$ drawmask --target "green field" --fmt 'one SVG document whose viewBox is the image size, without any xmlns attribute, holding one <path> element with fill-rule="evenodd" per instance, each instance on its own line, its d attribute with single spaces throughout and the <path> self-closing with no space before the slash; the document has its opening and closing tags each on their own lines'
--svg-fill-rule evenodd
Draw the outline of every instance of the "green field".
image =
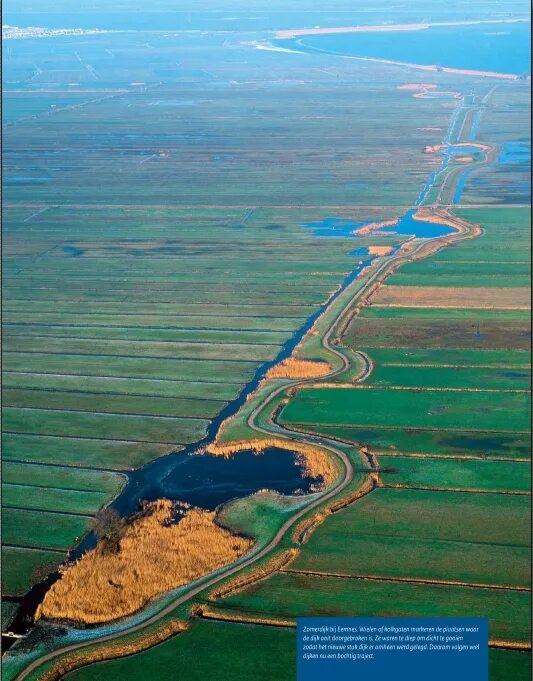
<svg viewBox="0 0 533 681">
<path fill-rule="evenodd" d="M 318 572 L 452 581 L 472 583 L 528 586 L 529 581 L 528 558 L 530 536 L 528 518 L 530 503 L 529 497 L 455 492 L 440 492 L 403 489 L 381 489 L 335 515 L 315 530 L 302 552 L 291 568 Z"/>
<path fill-rule="evenodd" d="M 385 485 L 400 485 L 408 487 L 428 487 L 448 489 L 468 489 L 486 491 L 530 492 L 531 486 L 531 474 L 529 462 L 488 461 L 480 460 L 408 457 L 392 455 L 379 455 L 383 470 L 382 477 Z"/>
<path fill-rule="evenodd" d="M 234 613 L 255 616 L 259 613 L 275 618 L 326 616 L 339 617 L 387 617 L 410 616 L 433 617 L 488 617 L 490 621 L 489 636 L 512 641 L 527 641 L 529 637 L 529 616 L 530 596 L 527 592 L 505 591 L 505 608 L 502 608 L 502 593 L 498 590 L 378 581 L 279 573 L 217 603 L 217 608 Z M 508 611 L 513 612 L 513 623 L 509 622 Z"/>
<path fill-rule="evenodd" d="M 389 366 L 377 365 L 366 383 L 377 387 L 396 386 L 419 388 L 443 388 L 470 389 L 477 390 L 481 389 L 500 390 L 528 390 L 531 383 L 531 375 L 529 369 L 510 369 L 459 367 L 452 369 L 445 367 Z"/>
<path fill-rule="evenodd" d="M 102 664 L 92 665 L 68 675 L 69 681 L 87 681 L 96 679 L 103 681 L 125 678 L 142 681 L 147 678 L 156 678 L 163 681 L 176 679 L 176 669 L 192 681 L 204 681 L 208 679 L 215 681 L 248 681 L 252 678 L 262 681 L 274 679 L 281 681 L 290 681 L 294 678 L 296 661 L 295 654 L 296 635 L 294 630 L 274 627 L 206 621 L 193 621 L 191 629 L 143 653 Z M 230 648 L 233 654 L 226 654 Z"/>
<path fill-rule="evenodd" d="M 434 349 L 403 347 L 390 348 L 372 347 L 358 343 L 357 348 L 367 352 L 377 364 L 382 364 L 448 366 L 484 367 L 513 368 L 527 369 L 531 362 L 531 356 L 529 352 L 523 351 L 511 350 L 455 349 Z"/>
<path fill-rule="evenodd" d="M 13 596 L 23 596 L 32 584 L 40 582 L 44 577 L 39 570 L 46 566 L 46 572 L 53 572 L 59 563 L 63 562 L 66 558 L 66 551 L 61 552 L 39 549 L 33 549 L 20 547 L 2 546 L 2 553 L 3 566 L 2 575 L 2 593 Z"/>
<path fill-rule="evenodd" d="M 344 389 L 318 388 L 313 390 L 302 390 L 283 410 L 280 417 L 281 423 L 341 425 L 372 425 L 396 428 L 465 429 L 475 431 L 496 431 L 500 432 L 527 431 L 529 424 L 529 395 L 520 393 L 495 393 L 473 392 L 389 390 L 385 388 Z"/>
<path fill-rule="evenodd" d="M 531 461 L 530 434 L 521 434 L 501 432 L 424 430 L 400 428 L 389 429 L 360 426 L 335 426 L 306 424 L 294 427 L 295 429 L 313 433 L 321 433 L 339 440 L 369 447 L 372 451 L 383 452 L 387 454 L 406 453 L 427 454 L 431 456 L 454 457 L 460 456 L 481 459 L 517 459 L 524 461 Z"/>
<path fill-rule="evenodd" d="M 59 550 L 66 550 L 85 534 L 89 527 L 91 518 L 86 515 L 72 515 L 67 513 L 38 511 L 10 508 L 3 508 L 3 540 L 7 545 L 31 548 L 43 548 Z"/>
<path fill-rule="evenodd" d="M 339 0 L 327 8 L 238 0 L 230 16 L 211 0 L 198 12 L 170 0 L 158 0 L 148 14 L 153 18 L 162 8 L 172 10 L 169 27 L 129 29 L 132 0 L 117 0 L 118 31 L 34 40 L 10 40 L 4 53 L 6 71 L 3 185 L 3 593 L 19 597 L 62 563 L 92 524 L 94 515 L 120 493 L 126 472 L 200 440 L 218 415 L 330 299 L 372 245 L 399 245 L 405 235 L 352 237 L 351 231 L 362 224 L 398 218 L 413 206 L 428 178 L 447 179 L 438 169 L 443 156 L 423 151 L 445 139 L 481 141 L 498 150 L 468 176 L 455 214 L 482 227 L 482 234 L 395 269 L 385 285 L 502 288 L 502 298 L 529 284 L 528 168 L 498 162 L 504 145 L 528 138 L 529 82 L 431 71 L 438 90 L 461 93 L 465 99 L 418 97 L 403 85 L 426 82 L 428 75 L 408 67 L 318 53 L 299 55 L 259 48 L 279 28 L 422 22 L 492 19 L 499 13 L 481 0 L 430 7 L 419 0 L 399 6 L 361 7 Z M 367 446 L 376 457 L 380 487 L 319 523 L 287 568 L 210 605 L 219 612 L 262 619 L 304 616 L 489 616 L 491 638 L 523 643 L 530 638 L 529 545 L 529 318 L 526 310 L 379 307 L 372 298 L 333 338 L 346 358 L 352 349 L 367 352 L 374 370 L 358 386 L 297 389 L 275 418 L 283 427 L 341 440 L 357 469 L 348 491 L 359 485 L 372 458 L 359 455 L 358 446 Z M 67 676 L 75 681 L 139 680 L 288 681 L 295 675 L 294 629 L 192 619 L 190 630 L 139 654 L 83 668 Z M 223 523 L 264 543 L 303 500 L 266 496 L 229 502 L 220 516 Z M 490 649 L 491 681 L 526 681 L 531 657 L 513 650 Z M 327 326 L 323 318 L 305 343 L 321 359 L 332 359 L 320 342 Z M 454 185 L 437 197 L 438 183 L 423 205 L 454 203 Z M 347 384 L 360 367 L 360 359 L 334 380 Z M 101 0 L 84 9 L 98 27 Z M 242 416 L 252 399 L 235 420 L 235 432 L 251 433 Z M 6 679 L 24 659 L 8 654 Z M 514 1 L 506 9 L 513 18 L 526 10 Z M 339 573 L 347 576 L 300 574 L 293 570 Z M 470 129 L 475 108 L 479 115 L 477 132 Z M 53 0 L 59 12 L 68 9 L 66 0 Z M 176 614 L 187 618 L 191 600 Z M 270 415 L 263 411 L 257 421 L 268 425 Z M 24 0 L 19 11 L 36 9 Z"/>
</svg>

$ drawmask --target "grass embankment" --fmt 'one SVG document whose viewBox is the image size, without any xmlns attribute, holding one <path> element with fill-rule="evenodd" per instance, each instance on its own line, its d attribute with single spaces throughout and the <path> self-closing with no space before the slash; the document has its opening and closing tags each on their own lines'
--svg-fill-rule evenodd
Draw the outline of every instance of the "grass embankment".
<svg viewBox="0 0 533 681">
<path fill-rule="evenodd" d="M 125 641 L 112 642 L 87 651 L 82 650 L 66 656 L 54 664 L 40 677 L 39 681 L 58 681 L 71 671 L 99 661 L 130 656 L 149 649 L 163 642 L 177 634 L 187 629 L 187 624 L 179 620 L 171 620 L 159 629 Z"/>
<path fill-rule="evenodd" d="M 178 670 L 183 677 L 193 681 L 228 681 L 248 681 L 252 678 L 258 681 L 293 681 L 295 673 L 295 631 L 292 629 L 213 621 L 200 619 L 193 622 L 188 630 L 139 655 L 81 669 L 68 677 L 70 681 L 92 681 L 96 678 L 106 681 L 122 678 L 134 681 L 143 681 L 154 678 L 163 681 L 174 681 Z"/>
<path fill-rule="evenodd" d="M 173 522 L 176 512 L 176 505 L 164 499 L 146 505 L 126 529 L 116 552 L 111 552 L 105 542 L 99 542 L 96 548 L 86 553 L 80 560 L 64 569 L 60 578 L 48 592 L 37 613 L 37 617 L 66 620 L 87 624 L 108 622 L 133 613 L 159 594 L 181 586 L 232 562 L 249 550 L 253 544 L 251 539 L 237 536 L 216 524 L 215 513 L 195 508 L 186 509 L 182 519 L 177 523 Z"/>
</svg>

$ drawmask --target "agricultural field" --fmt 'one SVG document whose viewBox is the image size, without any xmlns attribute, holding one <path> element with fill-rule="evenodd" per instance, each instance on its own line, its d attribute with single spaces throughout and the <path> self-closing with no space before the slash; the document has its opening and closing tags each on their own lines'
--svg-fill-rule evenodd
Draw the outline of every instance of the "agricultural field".
<svg viewBox="0 0 533 681">
<path fill-rule="evenodd" d="M 417 99 L 396 89 L 405 79 L 395 68 L 382 67 L 369 78 L 367 68 L 327 60 L 334 71 L 315 71 L 311 57 L 296 61 L 241 45 L 239 37 L 218 33 L 164 35 L 134 32 L 54 38 L 52 55 L 45 40 L 9 41 L 3 57 L 10 76 L 5 83 L 3 295 L 4 593 L 19 597 L 53 565 L 61 563 L 91 525 L 93 515 L 118 495 L 126 480 L 119 474 L 204 440 L 222 414 L 275 359 L 328 300 L 379 237 L 353 239 L 350 226 L 403 213 L 422 181 L 439 161 L 422 153 L 424 144 L 437 142 L 440 132 L 424 130 L 426 125 L 445 126 L 450 113 L 437 102 Z M 323 239 L 317 232 L 333 218 L 348 229 L 336 238 Z M 379 132 L 352 120 L 364 121 L 370 98 Z M 385 162 L 398 135 L 404 140 L 397 150 L 395 168 Z M 76 482 L 65 479 L 66 468 L 76 469 Z M 381 182 L 390 188 L 384 207 Z M 387 125 L 394 108 L 395 129 Z"/>
<path fill-rule="evenodd" d="M 81 669 L 69 675 L 69 681 L 87 681 L 97 678 L 103 681 L 120 678 L 127 678 L 136 681 L 153 675 L 162 681 L 174 679 L 176 667 L 191 680 L 200 681 L 207 678 L 219 681 L 230 679 L 237 681 L 246 681 L 252 677 L 260 681 L 268 681 L 273 678 L 283 681 L 291 681 L 295 674 L 295 650 L 296 636 L 294 630 L 279 628 L 201 620 L 193 623 L 189 631 L 179 635 L 148 651 L 128 658 Z M 227 655 L 227 650 L 235 645 L 236 640 L 240 641 L 233 655 Z"/>
<path fill-rule="evenodd" d="M 456 213 L 483 228 L 483 235 L 396 270 L 348 325 L 342 342 L 365 353 L 372 362 L 370 374 L 359 386 L 313 387 L 298 391 L 280 413 L 279 422 L 293 429 L 315 433 L 366 448 L 378 455 L 381 487 L 317 526 L 295 561 L 279 575 L 227 599 L 228 608 L 251 612 L 260 608 L 274 618 L 328 612 L 340 614 L 352 609 L 362 615 L 397 614 L 459 614 L 489 614 L 491 639 L 528 642 L 530 635 L 528 608 L 530 603 L 530 547 L 529 348 L 530 321 L 527 307 L 529 210 L 525 208 L 461 208 Z M 497 678 L 506 678 L 497 660 Z M 501 249 L 502 238 L 510 248 Z"/>
<path fill-rule="evenodd" d="M 42 652 L 111 632 L 119 645 L 141 621 L 154 628 L 169 616 L 187 619 L 188 629 L 142 652 L 78 669 L 65 677 L 73 681 L 169 678 L 178 671 L 189 679 L 287 681 L 295 676 L 295 618 L 299 616 L 484 616 L 490 618 L 490 681 L 526 681 L 530 667 L 530 499 L 530 295 L 527 80 L 479 78 L 473 72 L 421 71 L 406 65 L 280 48 L 273 31 L 293 26 L 426 21 L 427 3 L 356 9 L 344 0 L 314 14 L 280 2 L 237 1 L 233 18 L 209 0 L 203 12 L 180 12 L 171 0 L 156 0 L 156 11 L 129 12 L 130 0 L 117 0 L 116 15 L 100 0 L 69 18 L 110 32 L 5 41 L 4 122 L 2 592 L 9 597 L 2 612 L 9 623 L 28 591 L 65 562 L 91 529 L 95 516 L 127 490 L 138 503 L 172 475 L 169 455 L 231 440 L 280 436 L 337 449 L 336 474 L 345 466 L 351 477 L 326 511 L 322 497 L 282 497 L 267 491 L 228 503 L 215 516 L 221 524 L 266 546 L 299 508 L 303 525 L 289 528 L 255 567 L 263 568 L 279 549 L 291 549 L 291 561 L 219 597 L 210 588 L 160 594 L 127 620 L 107 622 L 102 630 L 69 631 L 18 656 L 16 642 L 5 663 L 9 681 Z M 392 223 L 418 206 L 457 229 L 440 250 L 408 233 L 354 232 L 368 223 Z M 300 361 L 320 362 L 332 371 L 299 385 L 293 376 L 265 374 L 294 351 Z M 495 16 L 485 2 L 431 7 L 432 21 Z M 446 143 L 488 145 L 467 161 L 447 158 Z M 58 18 L 36 14 L 30 0 L 19 0 L 28 22 Z M 209 493 L 225 481 L 195 479 Z M 524 13 L 522 0 L 512 0 L 505 11 Z M 66 0 L 47 0 L 59 12 L 69 8 Z M 162 612 L 176 598 L 176 611 Z"/>
</svg>

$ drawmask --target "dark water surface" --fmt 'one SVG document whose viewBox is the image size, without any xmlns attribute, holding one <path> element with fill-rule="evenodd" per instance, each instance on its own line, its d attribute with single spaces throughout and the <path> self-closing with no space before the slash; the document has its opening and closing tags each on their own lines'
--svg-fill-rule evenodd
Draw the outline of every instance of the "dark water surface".
<svg viewBox="0 0 533 681">
<path fill-rule="evenodd" d="M 206 454 L 198 455 L 189 455 L 182 452 L 163 457 L 129 474 L 128 494 L 121 496 L 113 506 L 123 516 L 130 515 L 137 510 L 139 500 L 151 501 L 163 498 L 181 501 L 210 510 L 232 499 L 245 497 L 265 488 L 284 494 L 309 493 L 313 479 L 303 478 L 294 453 L 283 449 L 273 447 L 260 454 L 249 451 L 240 452 L 228 458 Z"/>
</svg>

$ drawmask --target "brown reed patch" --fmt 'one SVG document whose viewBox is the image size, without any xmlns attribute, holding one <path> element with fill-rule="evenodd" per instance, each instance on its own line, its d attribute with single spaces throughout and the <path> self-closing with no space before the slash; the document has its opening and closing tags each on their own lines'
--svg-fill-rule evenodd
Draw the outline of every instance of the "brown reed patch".
<svg viewBox="0 0 533 681">
<path fill-rule="evenodd" d="M 383 256 L 389 254 L 393 249 L 393 247 L 389 245 L 373 245 L 368 248 L 368 253 L 371 255 Z"/>
<path fill-rule="evenodd" d="M 271 626 L 293 628 L 296 626 L 295 620 L 291 620 L 257 617 L 214 609 L 206 605 L 202 605 L 196 610 L 196 615 L 205 619 L 209 619 L 221 621 L 235 622 Z"/>
<path fill-rule="evenodd" d="M 273 437 L 262 440 L 241 440 L 226 444 L 214 443 L 206 447 L 204 451 L 213 455 L 229 457 L 242 451 L 253 451 L 259 454 L 263 452 L 268 448 L 274 447 L 294 452 L 296 453 L 296 463 L 300 466 L 303 476 L 317 480 L 311 486 L 311 491 L 318 491 L 328 488 L 339 476 L 339 470 L 333 457 L 324 450 L 305 443 Z"/>
<path fill-rule="evenodd" d="M 354 234 L 362 236 L 367 236 L 373 233 L 378 232 L 381 228 L 385 227 L 394 226 L 398 223 L 398 217 L 393 219 L 370 223 L 361 227 L 353 232 Z"/>
<path fill-rule="evenodd" d="M 281 378 L 287 378 L 291 379 L 298 378 L 309 378 L 327 376 L 332 370 L 331 365 L 326 362 L 317 361 L 303 360 L 292 358 L 287 358 L 269 370 L 266 375 L 266 379 Z"/>
<path fill-rule="evenodd" d="M 71 672 L 81 667 L 100 661 L 124 657 L 147 650 L 151 647 L 158 644 L 179 633 L 185 631 L 188 627 L 187 623 L 174 619 L 157 630 L 128 641 L 119 641 L 101 645 L 92 650 L 79 651 L 60 659 L 52 667 L 39 677 L 39 681 L 58 681 Z"/>
<path fill-rule="evenodd" d="M 530 308 L 530 290 L 526 287 L 467 287 L 463 288 L 439 286 L 397 286 L 382 285 L 372 298 L 372 304 L 387 306 L 410 307 L 465 308 L 510 309 L 525 310 Z"/>
<path fill-rule="evenodd" d="M 145 505 L 141 513 L 134 517 L 120 541 L 118 552 L 110 553 L 101 542 L 92 550 L 83 555 L 78 561 L 62 568 L 60 578 L 47 593 L 37 613 L 37 617 L 65 620 L 86 624 L 95 624 L 112 621 L 135 612 L 158 595 L 188 583 L 234 561 L 253 547 L 253 540 L 235 535 L 215 523 L 216 513 L 162 499 Z M 173 522 L 178 511 L 184 513 L 179 522 Z"/>
</svg>

